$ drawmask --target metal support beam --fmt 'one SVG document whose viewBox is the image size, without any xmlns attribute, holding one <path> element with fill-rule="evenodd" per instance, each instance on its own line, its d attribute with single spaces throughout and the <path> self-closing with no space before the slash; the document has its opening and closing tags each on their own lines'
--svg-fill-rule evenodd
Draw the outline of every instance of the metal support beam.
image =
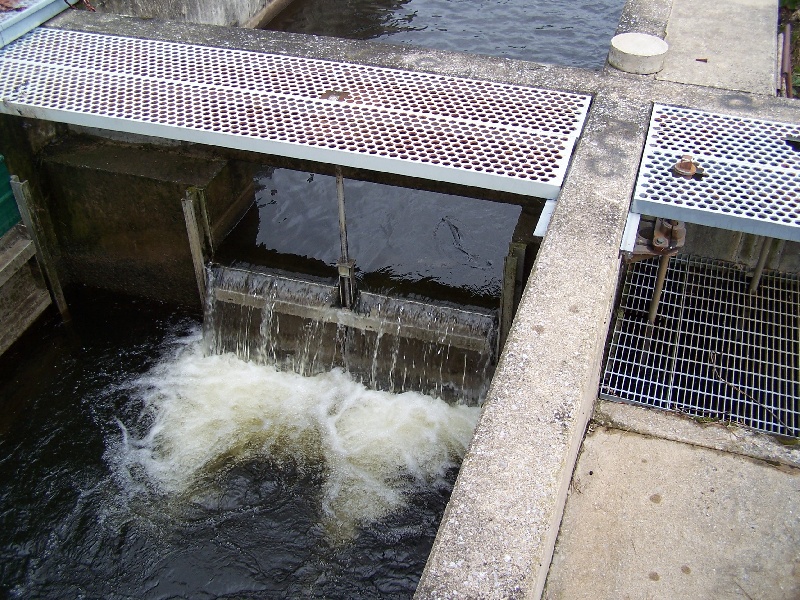
<svg viewBox="0 0 800 600">
<path fill-rule="evenodd" d="M 650 330 L 654 325 L 661 299 L 664 284 L 671 256 L 667 255 L 663 255 L 660 259 L 658 272 L 652 299 L 651 300 L 648 316 L 648 329 Z"/>
<path fill-rule="evenodd" d="M 765 265 L 772 247 L 773 238 L 765 237 L 764 236 L 761 247 L 758 262 L 753 274 L 750 284 L 749 291 L 751 294 L 755 294 L 758 289 Z"/>
<path fill-rule="evenodd" d="M 64 321 L 69 323 L 71 316 L 63 292 L 51 252 L 46 242 L 48 238 L 41 219 L 34 204 L 29 182 L 27 180 L 22 183 L 16 175 L 12 175 L 10 181 L 13 193 L 19 209 L 22 220 L 28 231 L 35 245 L 37 259 L 42 268 L 49 286 L 53 299 Z"/>
</svg>

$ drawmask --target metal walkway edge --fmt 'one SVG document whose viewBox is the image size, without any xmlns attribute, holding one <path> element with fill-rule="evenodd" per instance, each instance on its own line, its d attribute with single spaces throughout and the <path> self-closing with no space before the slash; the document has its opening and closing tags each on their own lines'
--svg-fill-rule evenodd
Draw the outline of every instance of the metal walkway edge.
<svg viewBox="0 0 800 600">
<path fill-rule="evenodd" d="M 551 199 L 557 196 L 591 100 L 589 96 L 474 80 L 345 63 L 185 44 L 43 28 L 37 29 L 0 51 L 0 112 L 22 116 L 322 162 Z"/>
<path fill-rule="evenodd" d="M 800 125 L 744 118 L 655 104 L 632 204 L 632 212 L 800 242 Z M 687 179 L 672 173 L 672 167 L 684 155 L 689 155 L 703 167 L 706 176 Z"/>
<path fill-rule="evenodd" d="M 19 38 L 48 20 L 76 4 L 80 0 L 8 0 L 0 5 L 0 48 Z"/>
</svg>

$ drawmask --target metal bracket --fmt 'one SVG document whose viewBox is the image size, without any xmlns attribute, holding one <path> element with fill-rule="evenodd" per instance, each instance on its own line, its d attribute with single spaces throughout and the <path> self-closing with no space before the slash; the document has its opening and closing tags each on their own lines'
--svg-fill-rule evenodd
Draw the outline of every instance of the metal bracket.
<svg viewBox="0 0 800 600">
<path fill-rule="evenodd" d="M 635 243 L 631 251 L 623 252 L 623 257 L 626 263 L 635 262 L 654 257 L 675 256 L 685 244 L 686 231 L 685 222 L 659 218 L 652 222 L 648 221 L 639 224 Z M 626 235 L 628 233 L 626 224 Z"/>
<path fill-rule="evenodd" d="M 352 309 L 355 305 L 358 291 L 357 290 L 355 276 L 355 260 L 351 259 L 345 261 L 341 260 L 337 263 L 337 267 L 339 278 L 339 292 L 341 305 L 343 308 Z"/>
<path fill-rule="evenodd" d="M 540 215 L 539 219 L 533 233 L 533 237 L 544 237 L 552 217 L 556 204 L 556 200 L 547 200 Z"/>
</svg>

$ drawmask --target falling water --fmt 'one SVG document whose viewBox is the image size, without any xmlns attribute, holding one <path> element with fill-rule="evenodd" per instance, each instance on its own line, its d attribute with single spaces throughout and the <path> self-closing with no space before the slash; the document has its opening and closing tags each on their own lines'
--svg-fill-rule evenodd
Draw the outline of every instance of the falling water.
<svg viewBox="0 0 800 600">
<path fill-rule="evenodd" d="M 478 409 L 447 404 L 441 400 L 413 392 L 397 395 L 369 390 L 339 369 L 307 377 L 239 359 L 232 354 L 205 356 L 199 332 L 185 339 L 173 355 L 128 385 L 143 406 L 142 418 L 150 424 L 139 437 L 120 422 L 122 438 L 107 455 L 128 485 L 137 472 L 145 474 L 144 481 L 156 491 L 181 502 L 206 503 L 209 497 L 217 496 L 228 472 L 245 463 L 264 462 L 279 470 L 315 475 L 319 479 L 318 506 L 321 522 L 334 540 L 351 539 L 359 526 L 369 525 L 404 506 L 409 495 L 425 487 L 449 488 L 447 477 L 458 465 L 471 436 Z"/>
<path fill-rule="evenodd" d="M 368 389 L 339 368 L 307 378 L 228 353 L 206 355 L 199 323 L 158 306 L 150 308 L 102 299 L 84 306 L 74 304 L 74 328 L 70 334 L 53 321 L 30 348 L 20 347 L 0 378 L 0 396 L 10 400 L 0 424 L 0 596 L 16 598 L 134 598 L 411 597 L 422 570 L 455 476 L 480 410 L 412 392 L 393 394 Z"/>
<path fill-rule="evenodd" d="M 336 307 L 337 288 L 329 284 L 299 280 L 267 273 L 224 267 L 210 269 L 205 322 L 206 349 L 209 354 L 232 352 L 243 359 L 274 366 L 280 370 L 311 376 L 339 367 L 370 388 L 395 392 L 414 390 L 457 403 L 481 404 L 491 377 L 495 347 L 496 324 L 494 314 L 481 310 L 470 310 L 395 298 L 363 292 L 353 312 Z"/>
</svg>

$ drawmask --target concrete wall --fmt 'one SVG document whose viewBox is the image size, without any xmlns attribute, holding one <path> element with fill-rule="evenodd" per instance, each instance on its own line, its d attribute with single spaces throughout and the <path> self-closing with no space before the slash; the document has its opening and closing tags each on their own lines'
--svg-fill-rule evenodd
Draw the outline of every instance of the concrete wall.
<svg viewBox="0 0 800 600">
<path fill-rule="evenodd" d="M 181 203 L 189 186 L 205 188 L 214 243 L 219 243 L 253 201 L 253 169 L 247 164 L 216 157 L 143 146 L 123 144 L 81 137 L 70 137 L 47 148 L 41 157 L 49 193 L 45 204 L 52 221 L 65 282 L 187 305 L 199 305 L 199 300 Z"/>
<path fill-rule="evenodd" d="M 195 23 L 239 27 L 259 27 L 266 23 L 291 2 L 290 0 L 119 0 L 97 0 L 93 4 L 98 11 L 150 19 L 155 18 L 190 22 Z"/>
</svg>

